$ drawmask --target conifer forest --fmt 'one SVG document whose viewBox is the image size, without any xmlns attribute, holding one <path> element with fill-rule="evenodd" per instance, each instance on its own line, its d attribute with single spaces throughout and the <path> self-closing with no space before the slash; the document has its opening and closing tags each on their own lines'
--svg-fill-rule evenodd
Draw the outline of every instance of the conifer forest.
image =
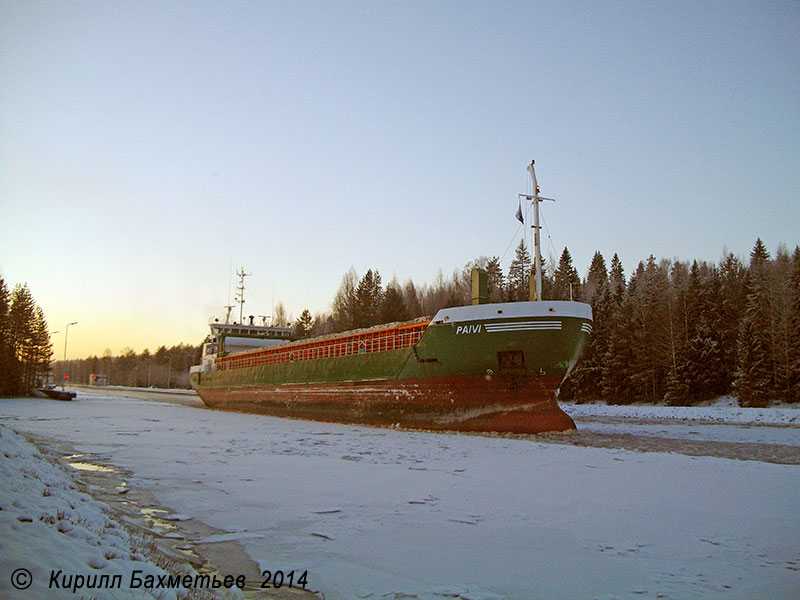
<svg viewBox="0 0 800 600">
<path fill-rule="evenodd" d="M 657 260 L 652 256 L 640 262 L 628 277 L 616 253 L 608 264 L 599 251 L 594 254 L 586 278 L 580 278 L 566 247 L 556 264 L 546 265 L 543 281 L 543 298 L 551 300 L 576 300 L 591 304 L 594 316 L 593 330 L 577 366 L 561 390 L 560 399 L 582 402 L 597 401 L 618 404 L 638 402 L 689 405 L 729 394 L 735 394 L 743 406 L 767 406 L 771 401 L 800 402 L 800 247 L 791 254 L 780 247 L 773 258 L 759 238 L 755 244 L 746 264 L 729 252 L 718 263 Z M 505 274 L 497 257 L 476 259 L 447 279 L 441 275 L 431 285 L 417 286 L 409 280 L 404 286 L 393 280 L 383 288 L 379 272 L 370 269 L 359 279 L 353 270 L 346 273 L 328 314 L 318 316 L 309 332 L 314 334 L 335 332 L 433 314 L 440 308 L 470 304 L 470 271 L 474 266 L 487 270 L 489 302 L 527 301 L 532 260 L 523 240 Z"/>
<path fill-rule="evenodd" d="M 46 380 L 52 355 L 48 326 L 42 309 L 38 307 L 27 285 L 17 285 L 10 291 L 4 279 L 0 276 L 0 396 L 20 394 Z"/>
<path fill-rule="evenodd" d="M 566 247 L 557 261 L 544 261 L 543 297 L 548 300 L 574 300 L 592 304 L 594 318 L 593 329 L 579 362 L 560 392 L 560 399 L 581 402 L 694 404 L 730 394 L 737 397 L 741 406 L 768 406 L 772 401 L 800 402 L 800 246 L 791 253 L 783 246 L 772 255 L 759 238 L 746 261 L 726 252 L 718 263 L 646 258 L 627 275 L 616 253 L 608 263 L 599 251 L 594 254 L 586 276 L 581 278 Z M 488 272 L 488 302 L 527 301 L 533 260 L 522 240 L 506 273 L 497 257 L 479 257 L 447 277 L 440 273 L 432 283 L 419 285 L 410 280 L 401 284 L 395 278 L 384 285 L 380 272 L 371 268 L 360 277 L 352 267 L 344 276 L 328 312 L 314 316 L 307 308 L 293 321 L 279 304 L 273 325 L 292 325 L 297 339 L 434 315 L 440 308 L 470 304 L 470 272 L 475 266 Z M 201 346 L 180 345 L 138 354 L 127 348 L 118 358 L 106 354 L 68 363 L 75 382 L 87 383 L 90 373 L 105 373 L 112 385 L 188 387 L 188 367 L 199 362 Z M 28 298 L 27 288 L 17 286 L 10 295 L 4 285 L 0 317 L 3 336 L 3 369 L 15 371 L 23 388 L 35 380 L 52 356 L 43 315 Z M 18 312 L 27 314 L 25 334 L 20 328 Z M 55 363 L 54 372 L 59 373 L 62 365 Z M 16 356 L 16 362 L 8 362 L 7 356 Z"/>
</svg>

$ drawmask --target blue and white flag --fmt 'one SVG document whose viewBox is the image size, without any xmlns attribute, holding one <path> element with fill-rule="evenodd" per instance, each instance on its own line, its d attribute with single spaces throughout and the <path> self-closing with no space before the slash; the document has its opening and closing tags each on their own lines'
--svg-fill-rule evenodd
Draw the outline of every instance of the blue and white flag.
<svg viewBox="0 0 800 600">
<path fill-rule="evenodd" d="M 520 223 L 524 224 L 523 215 L 521 207 L 521 200 L 520 198 L 519 203 L 518 210 L 516 214 L 516 218 L 520 221 Z"/>
</svg>

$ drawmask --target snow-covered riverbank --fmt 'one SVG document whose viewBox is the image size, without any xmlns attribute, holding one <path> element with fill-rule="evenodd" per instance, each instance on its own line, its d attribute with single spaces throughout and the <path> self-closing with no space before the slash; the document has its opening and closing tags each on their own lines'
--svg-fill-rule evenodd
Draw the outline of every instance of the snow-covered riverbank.
<svg viewBox="0 0 800 600">
<path fill-rule="evenodd" d="M 228 539 L 238 539 L 263 570 L 308 570 L 310 588 L 323 591 L 327 600 L 361 598 L 471 599 L 632 598 L 796 598 L 800 585 L 800 466 L 588 447 L 530 439 L 423 433 L 286 420 L 84 393 L 72 404 L 33 400 L 0 400 L 0 422 L 15 429 L 57 438 L 132 473 L 128 484 L 149 490 L 164 505 L 227 532 Z"/>
<path fill-rule="evenodd" d="M 152 562 L 153 553 L 144 538 L 132 536 L 103 503 L 80 491 L 69 474 L 49 460 L 21 435 L 0 423 L 0 534 L 0 597 L 7 599 L 81 597 L 112 598 L 154 598 L 168 600 L 186 597 L 187 588 L 181 586 L 146 589 L 147 581 L 165 580 L 171 575 Z M 219 597 L 242 597 L 235 587 Z M 188 569 L 178 574 L 189 575 Z"/>
<path fill-rule="evenodd" d="M 640 404 L 634 405 L 610 405 L 599 403 L 580 404 L 560 402 L 563 409 L 574 418 L 596 419 L 601 418 L 626 419 L 638 421 L 712 423 L 732 425 L 793 425 L 800 426 L 800 407 L 789 405 L 767 408 L 746 408 L 738 406 L 735 398 L 727 397 L 713 402 L 695 406 L 673 406 Z"/>
</svg>

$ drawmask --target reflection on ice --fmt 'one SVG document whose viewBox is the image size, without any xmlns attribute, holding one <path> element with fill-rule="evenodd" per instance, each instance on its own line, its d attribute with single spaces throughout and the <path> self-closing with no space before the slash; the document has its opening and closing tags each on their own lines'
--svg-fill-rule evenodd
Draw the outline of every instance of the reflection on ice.
<svg viewBox="0 0 800 600">
<path fill-rule="evenodd" d="M 91 463 L 85 462 L 68 462 L 69 466 L 77 470 L 99 472 L 114 472 L 115 469 L 108 467 Z"/>
</svg>

